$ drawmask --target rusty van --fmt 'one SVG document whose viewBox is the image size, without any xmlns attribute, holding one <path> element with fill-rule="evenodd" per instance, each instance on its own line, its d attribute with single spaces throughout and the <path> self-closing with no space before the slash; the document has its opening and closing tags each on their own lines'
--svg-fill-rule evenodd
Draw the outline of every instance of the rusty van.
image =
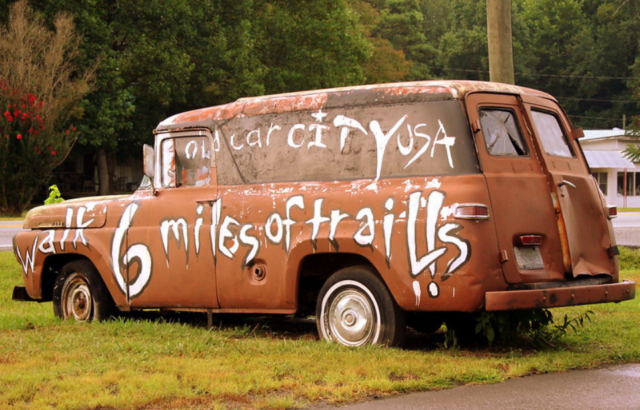
<svg viewBox="0 0 640 410">
<path fill-rule="evenodd" d="M 26 216 L 24 231 L 14 237 L 14 253 L 22 269 L 25 286 L 14 288 L 14 300 L 52 301 L 55 315 L 80 321 L 105 319 L 113 312 L 150 309 L 228 313 L 290 314 L 315 315 L 320 338 L 350 346 L 401 343 L 407 324 L 420 330 L 436 330 L 450 314 L 540 308 L 622 301 L 635 298 L 635 283 L 618 279 L 618 252 L 610 220 L 616 211 L 606 205 L 576 139 L 581 135 L 552 96 L 540 91 L 498 83 L 441 81 L 361 86 L 256 97 L 175 115 L 161 122 L 155 131 L 155 147 L 144 147 L 144 169 L 150 183 L 129 196 L 94 197 L 35 208 Z"/>
</svg>

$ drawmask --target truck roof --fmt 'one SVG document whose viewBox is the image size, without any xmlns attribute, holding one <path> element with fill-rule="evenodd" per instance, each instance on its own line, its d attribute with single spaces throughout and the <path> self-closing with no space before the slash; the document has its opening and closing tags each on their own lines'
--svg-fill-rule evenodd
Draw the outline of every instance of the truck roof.
<svg viewBox="0 0 640 410">
<path fill-rule="evenodd" d="M 512 94 L 527 94 L 555 100 L 552 96 L 544 92 L 524 87 L 500 83 L 475 81 L 419 81 L 382 84 L 364 85 L 287 93 L 243 98 L 231 103 L 194 110 L 171 116 L 160 123 L 155 132 L 210 126 L 212 121 L 224 121 L 240 116 L 251 116 L 296 111 L 348 107 L 356 105 L 405 103 L 409 102 L 453 100 L 463 99 L 466 94 L 477 92 Z"/>
</svg>

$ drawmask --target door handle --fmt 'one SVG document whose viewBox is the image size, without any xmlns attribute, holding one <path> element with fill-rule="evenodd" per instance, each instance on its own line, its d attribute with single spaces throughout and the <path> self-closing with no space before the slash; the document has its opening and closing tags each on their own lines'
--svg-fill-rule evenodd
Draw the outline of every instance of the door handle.
<svg viewBox="0 0 640 410">
<path fill-rule="evenodd" d="M 563 181 L 558 184 L 558 187 L 562 187 L 564 185 L 569 186 L 575 189 L 576 187 L 576 185 L 566 180 L 561 180 Z"/>
</svg>

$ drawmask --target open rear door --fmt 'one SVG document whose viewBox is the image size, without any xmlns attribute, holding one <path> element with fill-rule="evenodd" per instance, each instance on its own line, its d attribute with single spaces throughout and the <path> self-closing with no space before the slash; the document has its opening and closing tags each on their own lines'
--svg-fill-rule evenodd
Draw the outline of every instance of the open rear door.
<svg viewBox="0 0 640 410">
<path fill-rule="evenodd" d="M 495 256 L 501 259 L 505 280 L 512 284 L 527 282 L 559 281 L 565 278 L 562 253 L 562 239 L 558 228 L 556 209 L 553 203 L 547 176 L 540 161 L 520 103 L 515 95 L 491 94 L 470 94 L 466 100 L 469 118 L 474 131 L 479 158 L 491 198 L 492 218 L 495 224 L 500 254 Z"/>
<path fill-rule="evenodd" d="M 525 95 L 523 99 L 523 104 L 535 135 L 535 139 L 545 172 L 549 175 L 552 196 L 556 204 L 560 217 L 558 222 L 560 231 L 564 231 L 563 245 L 569 253 L 565 252 L 565 269 L 574 276 L 606 274 L 617 275 L 617 260 L 611 256 L 616 255 L 615 241 L 605 208 L 599 194 L 597 184 L 590 174 L 584 155 L 576 141 L 572 138 L 571 127 L 559 106 L 554 102 L 543 98 Z"/>
<path fill-rule="evenodd" d="M 469 117 L 474 130 L 479 157 L 490 194 L 504 276 L 510 284 L 567 280 L 573 276 L 606 274 L 615 276 L 617 272 L 616 260 L 611 257 L 613 240 L 595 182 L 590 174 L 582 153 L 576 142 L 569 138 L 570 128 L 563 113 L 554 101 L 525 95 L 524 100 L 515 95 L 478 93 L 469 95 L 466 100 Z"/>
</svg>

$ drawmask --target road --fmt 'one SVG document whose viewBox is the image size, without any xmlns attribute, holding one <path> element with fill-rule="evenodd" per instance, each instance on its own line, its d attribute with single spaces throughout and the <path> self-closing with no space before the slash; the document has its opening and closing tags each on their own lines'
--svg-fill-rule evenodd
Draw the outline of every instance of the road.
<svg viewBox="0 0 640 410">
<path fill-rule="evenodd" d="M 630 212 L 626 213 L 620 213 L 618 217 L 612 220 L 613 225 L 616 236 L 617 244 L 622 245 L 640 247 L 640 212 Z"/>
<path fill-rule="evenodd" d="M 22 230 L 23 222 L 21 221 L 0 221 L 0 251 L 10 250 L 12 245 L 12 239 L 14 235 Z"/>
<path fill-rule="evenodd" d="M 464 410 L 468 409 L 481 410 L 509 410 L 513 409 L 532 410 L 545 410 L 549 409 L 560 410 L 640 410 L 640 363 L 606 367 L 595 370 L 587 370 L 531 376 L 508 380 L 502 383 L 487 385 L 465 386 L 446 390 L 417 393 L 337 407 L 325 404 L 312 407 L 308 410 Z"/>
</svg>

